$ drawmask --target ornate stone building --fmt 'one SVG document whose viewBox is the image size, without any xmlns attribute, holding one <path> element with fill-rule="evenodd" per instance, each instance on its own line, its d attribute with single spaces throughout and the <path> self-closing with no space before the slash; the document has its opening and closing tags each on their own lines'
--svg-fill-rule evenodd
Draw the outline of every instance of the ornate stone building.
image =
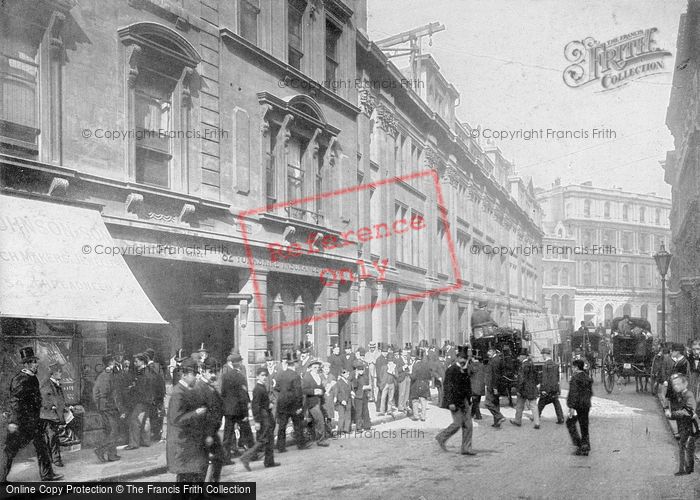
<svg viewBox="0 0 700 500">
<path fill-rule="evenodd" d="M 669 152 L 663 165 L 665 172 L 665 181 L 672 186 L 672 202 L 671 219 L 672 239 L 669 251 L 674 255 L 671 262 L 669 287 L 671 338 L 683 342 L 700 336 L 700 131 L 698 125 L 700 118 L 700 66 L 696 55 L 700 49 L 700 1 L 690 0 L 686 14 L 681 15 L 677 45 L 676 68 L 674 72 L 672 90 L 666 119 L 666 123 L 674 138 L 674 151 Z"/>
<path fill-rule="evenodd" d="M 576 327 L 583 320 L 609 327 L 611 319 L 627 314 L 648 319 L 654 333 L 658 332 L 661 295 L 660 279 L 652 256 L 662 243 L 670 241 L 669 221 L 670 201 L 653 194 L 637 194 L 616 189 L 595 187 L 590 183 L 562 186 L 558 179 L 549 190 L 538 189 L 537 198 L 542 206 L 545 235 L 543 253 L 544 281 L 543 285 L 544 301 L 550 313 L 563 317 Z"/>
</svg>

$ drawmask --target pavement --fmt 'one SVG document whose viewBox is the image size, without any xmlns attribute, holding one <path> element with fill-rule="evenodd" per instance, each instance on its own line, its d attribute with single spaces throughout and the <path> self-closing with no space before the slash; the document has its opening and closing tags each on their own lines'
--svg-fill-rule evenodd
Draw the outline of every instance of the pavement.
<svg viewBox="0 0 700 500">
<path fill-rule="evenodd" d="M 148 447 L 142 447 L 135 450 L 124 450 L 125 446 L 118 447 L 118 453 L 121 457 L 120 461 L 104 463 L 98 461 L 93 448 L 70 451 L 62 450 L 62 456 L 65 467 L 54 467 L 54 472 L 65 475 L 64 480 L 75 482 L 104 482 L 127 481 L 167 473 L 165 439 Z M 8 477 L 8 481 L 23 482 L 40 481 L 35 454 L 33 453 L 25 460 L 16 460 Z M 369 405 L 372 427 L 405 418 L 406 414 L 397 412 L 382 416 L 377 415 L 375 405 L 372 401 Z M 289 448 L 295 443 L 292 435 L 287 440 Z M 167 430 L 164 426 L 164 435 Z"/>
</svg>

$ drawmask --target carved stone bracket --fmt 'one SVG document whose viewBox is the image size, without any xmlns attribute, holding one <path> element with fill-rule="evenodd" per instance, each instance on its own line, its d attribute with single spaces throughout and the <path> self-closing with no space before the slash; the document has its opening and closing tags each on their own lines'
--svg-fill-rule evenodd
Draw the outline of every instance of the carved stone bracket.
<svg viewBox="0 0 700 500">
<path fill-rule="evenodd" d="M 267 137 L 269 133 L 270 129 L 270 123 L 267 117 L 268 112 L 273 108 L 270 104 L 263 104 L 260 109 L 261 123 L 260 130 L 263 137 Z"/>
<path fill-rule="evenodd" d="M 288 245 L 292 244 L 293 243 L 292 239 L 297 229 L 293 226 L 289 225 L 287 226 L 286 226 L 282 236 L 283 238 L 283 242 Z"/>
<path fill-rule="evenodd" d="M 67 192 L 69 185 L 69 180 L 57 177 L 53 177 L 51 184 L 48 191 L 48 195 L 53 196 L 65 196 Z"/>
<path fill-rule="evenodd" d="M 364 88 L 360 90 L 358 97 L 359 99 L 359 106 L 363 111 L 366 116 L 371 117 L 374 110 L 376 106 L 376 99 L 369 88 Z"/>
<path fill-rule="evenodd" d="M 397 121 L 395 115 L 389 108 L 384 105 L 377 106 L 377 112 L 378 122 L 381 128 L 394 138 L 398 133 Z"/>
<path fill-rule="evenodd" d="M 52 57 L 62 59 L 64 46 L 61 36 L 61 32 L 65 24 L 66 15 L 58 11 L 54 11 L 51 16 L 48 28 L 50 48 L 50 53 Z"/>
<path fill-rule="evenodd" d="M 192 222 L 195 211 L 195 206 L 189 203 L 185 203 L 182 207 L 179 217 L 179 222 Z"/>
<path fill-rule="evenodd" d="M 129 69 L 127 80 L 129 87 L 132 88 L 135 86 L 139 73 L 138 67 L 142 57 L 143 53 L 143 48 L 136 44 L 132 44 L 127 47 L 127 61 Z"/>
<path fill-rule="evenodd" d="M 138 214 L 142 211 L 144 199 L 142 194 L 136 193 L 130 193 L 127 197 L 125 203 L 126 212 L 129 213 Z"/>
<path fill-rule="evenodd" d="M 194 70 L 188 66 L 184 68 L 181 80 L 182 80 L 182 89 L 181 102 L 183 107 L 191 107 L 192 101 L 191 90 L 192 78 L 194 74 Z"/>
</svg>

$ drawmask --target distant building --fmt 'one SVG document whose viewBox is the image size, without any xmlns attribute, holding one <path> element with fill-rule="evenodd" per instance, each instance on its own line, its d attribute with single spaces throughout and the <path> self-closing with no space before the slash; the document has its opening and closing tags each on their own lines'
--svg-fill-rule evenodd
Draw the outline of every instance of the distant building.
<svg viewBox="0 0 700 500">
<path fill-rule="evenodd" d="M 638 194 L 615 189 L 594 187 L 590 182 L 579 185 L 562 186 L 558 179 L 550 189 L 538 191 L 537 198 L 542 207 L 544 232 L 543 265 L 544 276 L 543 291 L 545 304 L 550 313 L 562 316 L 577 327 L 581 320 L 610 327 L 611 319 L 625 314 L 646 318 L 651 323 L 653 332 L 657 332 L 661 298 L 660 279 L 652 256 L 662 242 L 668 242 L 670 236 L 669 223 L 670 201 L 654 194 Z"/>
<path fill-rule="evenodd" d="M 665 181 L 672 186 L 672 201 L 671 220 L 672 238 L 669 250 L 673 255 L 670 268 L 669 295 L 670 307 L 669 316 L 671 339 L 684 342 L 692 338 L 700 338 L 700 164 L 698 157 L 700 146 L 697 129 L 700 112 L 698 97 L 700 86 L 697 76 L 700 68 L 696 55 L 700 47 L 697 28 L 700 24 L 700 1 L 690 0 L 687 13 L 681 15 L 677 45 L 678 51 L 666 123 L 674 138 L 675 151 L 668 152 L 666 160 L 662 165 L 665 171 Z"/>
</svg>

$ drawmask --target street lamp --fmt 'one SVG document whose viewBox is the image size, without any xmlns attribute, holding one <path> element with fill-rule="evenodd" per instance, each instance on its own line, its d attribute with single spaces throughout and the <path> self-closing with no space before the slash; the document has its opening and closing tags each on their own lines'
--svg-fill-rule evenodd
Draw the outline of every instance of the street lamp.
<svg viewBox="0 0 700 500">
<path fill-rule="evenodd" d="M 665 250 L 664 243 L 662 242 L 659 250 L 653 257 L 655 261 L 662 280 L 662 316 L 661 333 L 662 341 L 666 342 L 666 310 L 665 287 L 666 275 L 673 255 Z"/>
</svg>

